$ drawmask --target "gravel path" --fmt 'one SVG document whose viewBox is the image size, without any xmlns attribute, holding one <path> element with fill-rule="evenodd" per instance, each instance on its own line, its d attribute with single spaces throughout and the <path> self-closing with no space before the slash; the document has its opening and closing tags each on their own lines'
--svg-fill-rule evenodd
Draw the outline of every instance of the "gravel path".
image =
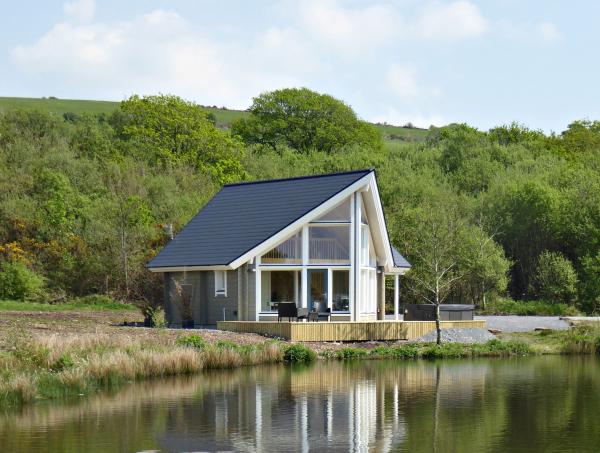
<svg viewBox="0 0 600 453">
<path fill-rule="evenodd" d="M 569 324 L 558 317 L 548 316 L 524 316 L 511 315 L 507 316 L 474 316 L 475 320 L 485 320 L 487 329 L 496 329 L 505 332 L 526 332 L 533 331 L 537 328 L 542 328 L 558 330 L 564 330 L 569 328 Z"/>
<path fill-rule="evenodd" d="M 568 322 L 553 316 L 526 316 L 508 315 L 506 316 L 475 316 L 474 320 L 486 320 L 486 328 L 500 330 L 503 332 L 526 332 L 533 331 L 537 328 L 546 328 L 558 330 L 562 330 L 570 328 Z M 394 320 L 393 316 L 387 315 L 385 319 Z M 581 318 L 586 320 L 591 318 Z M 403 318 L 401 314 L 400 320 Z"/>
<path fill-rule="evenodd" d="M 448 329 L 442 329 L 442 334 L 441 338 L 443 343 L 485 343 L 497 337 L 485 329 L 479 328 L 467 328 L 463 329 L 455 328 L 450 328 Z M 418 342 L 435 342 L 437 338 L 436 331 L 432 331 L 414 341 Z"/>
</svg>

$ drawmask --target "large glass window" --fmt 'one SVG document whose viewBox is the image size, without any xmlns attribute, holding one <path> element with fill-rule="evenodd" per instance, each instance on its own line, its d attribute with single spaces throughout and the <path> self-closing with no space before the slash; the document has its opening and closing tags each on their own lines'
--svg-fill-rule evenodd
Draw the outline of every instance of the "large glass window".
<svg viewBox="0 0 600 453">
<path fill-rule="evenodd" d="M 301 231 L 287 240 L 278 245 L 262 256 L 262 262 L 266 264 L 301 264 L 302 260 L 302 248 Z"/>
<path fill-rule="evenodd" d="M 313 222 L 350 222 L 350 198 L 348 198 L 338 205 Z"/>
<path fill-rule="evenodd" d="M 361 248 L 360 252 L 361 256 L 361 265 L 367 267 L 376 267 L 376 256 L 369 228 L 367 225 L 363 225 L 361 232 Z"/>
<path fill-rule="evenodd" d="M 261 273 L 261 312 L 277 312 L 279 303 L 289 302 L 298 304 L 299 297 L 300 275 L 300 271 L 263 271 Z"/>
<path fill-rule="evenodd" d="M 359 303 L 359 308 L 361 313 L 372 313 L 376 312 L 377 298 L 377 275 L 375 269 L 363 269 L 361 272 L 361 295 Z"/>
<path fill-rule="evenodd" d="M 328 226 L 309 226 L 309 260 L 310 264 L 350 264 L 350 227 L 345 225 Z"/>
<path fill-rule="evenodd" d="M 350 274 L 348 270 L 332 270 L 332 311 L 349 311 L 349 278 Z"/>
</svg>

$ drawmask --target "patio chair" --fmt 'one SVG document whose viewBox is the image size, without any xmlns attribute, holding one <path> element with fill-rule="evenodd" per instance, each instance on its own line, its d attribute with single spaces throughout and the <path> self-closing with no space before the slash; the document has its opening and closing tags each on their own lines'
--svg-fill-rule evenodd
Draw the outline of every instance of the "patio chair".
<svg viewBox="0 0 600 453">
<path fill-rule="evenodd" d="M 282 318 L 287 318 L 289 322 L 293 318 L 298 319 L 298 310 L 295 303 L 292 302 L 288 303 L 280 302 L 278 305 L 278 322 L 281 322 Z"/>
</svg>

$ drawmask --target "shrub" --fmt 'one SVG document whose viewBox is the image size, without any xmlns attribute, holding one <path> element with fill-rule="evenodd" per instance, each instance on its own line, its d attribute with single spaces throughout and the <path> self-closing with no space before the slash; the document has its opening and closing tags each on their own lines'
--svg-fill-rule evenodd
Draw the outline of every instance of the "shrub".
<svg viewBox="0 0 600 453">
<path fill-rule="evenodd" d="M 24 301 L 35 299 L 39 297 L 44 286 L 44 279 L 33 271 L 23 264 L 18 262 L 4 262 L 1 267 L 0 274 L 0 299 L 8 299 Z"/>
<path fill-rule="evenodd" d="M 406 344 L 402 345 L 390 347 L 386 346 L 380 346 L 373 349 L 371 353 L 375 355 L 387 358 L 400 359 L 413 359 L 419 357 L 419 347 L 415 344 Z"/>
<path fill-rule="evenodd" d="M 186 336 L 180 337 L 176 340 L 176 344 L 179 346 L 194 348 L 200 350 L 205 350 L 208 346 L 208 344 L 201 336 L 194 334 Z"/>
<path fill-rule="evenodd" d="M 236 350 L 242 347 L 242 346 L 229 340 L 219 340 L 215 343 L 215 347 L 218 349 L 225 349 Z"/>
<path fill-rule="evenodd" d="M 368 351 L 366 349 L 349 347 L 347 348 L 341 349 L 337 351 L 336 356 L 337 358 L 345 360 L 352 359 L 356 359 L 363 358 L 368 355 Z"/>
<path fill-rule="evenodd" d="M 532 281 L 532 287 L 536 295 L 545 300 L 555 303 L 571 303 L 575 300 L 577 292 L 577 276 L 572 264 L 569 260 L 565 258 L 559 253 L 544 251 L 539 255 Z"/>
<path fill-rule="evenodd" d="M 316 358 L 316 353 L 311 349 L 301 344 L 292 344 L 284 347 L 283 350 L 283 357 L 284 361 L 292 363 L 308 363 L 314 361 Z"/>
<path fill-rule="evenodd" d="M 523 342 L 514 340 L 506 341 L 501 341 L 497 339 L 493 339 L 482 345 L 473 345 L 472 350 L 474 355 L 495 356 L 517 355 L 521 356 L 530 354 L 531 352 L 529 345 Z"/>
<path fill-rule="evenodd" d="M 573 316 L 579 314 L 578 310 L 572 306 L 560 303 L 551 303 L 540 300 L 536 301 L 518 301 L 510 299 L 498 299 L 487 303 L 485 310 L 480 311 L 481 314 L 498 315 L 520 315 L 525 316 L 529 315 L 562 316 Z"/>
</svg>

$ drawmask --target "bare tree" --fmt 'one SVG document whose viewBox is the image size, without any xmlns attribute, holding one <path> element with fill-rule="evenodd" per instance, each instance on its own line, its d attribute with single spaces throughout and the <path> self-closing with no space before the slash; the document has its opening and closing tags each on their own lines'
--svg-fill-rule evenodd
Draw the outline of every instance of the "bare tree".
<svg viewBox="0 0 600 453">
<path fill-rule="evenodd" d="M 418 227 L 410 238 L 405 238 L 404 246 L 414 262 L 408 277 L 413 282 L 408 286 L 416 295 L 435 307 L 435 315 L 437 338 L 437 344 L 441 344 L 440 306 L 448 297 L 463 276 L 458 270 L 457 246 L 460 242 L 460 234 L 463 228 L 464 224 L 453 207 L 439 205 L 430 207 L 427 211 L 420 211 L 416 219 Z"/>
</svg>

